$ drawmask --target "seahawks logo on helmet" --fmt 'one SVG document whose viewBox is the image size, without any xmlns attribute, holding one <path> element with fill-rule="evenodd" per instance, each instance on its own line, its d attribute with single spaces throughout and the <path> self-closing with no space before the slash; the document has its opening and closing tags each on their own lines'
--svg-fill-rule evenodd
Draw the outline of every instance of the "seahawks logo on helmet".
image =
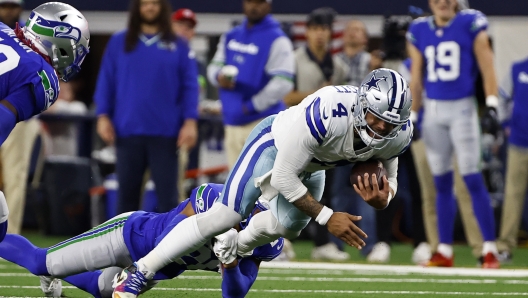
<svg viewBox="0 0 528 298">
<path fill-rule="evenodd" d="M 62 38 L 69 38 L 75 40 L 75 43 L 79 41 L 81 34 L 80 30 L 78 28 L 74 27 L 69 24 L 64 22 L 50 21 L 46 20 L 41 17 L 37 17 L 36 21 L 31 28 L 34 32 L 46 36 Z"/>
<path fill-rule="evenodd" d="M 80 38 L 80 30 L 77 28 L 73 27 L 69 25 L 63 25 L 65 24 L 58 26 L 54 27 L 54 37 L 65 38 L 69 38 L 74 40 L 77 42 Z"/>
<path fill-rule="evenodd" d="M 197 201 L 197 206 L 199 209 L 200 210 L 204 210 L 204 202 L 203 198 L 198 198 Z"/>
</svg>

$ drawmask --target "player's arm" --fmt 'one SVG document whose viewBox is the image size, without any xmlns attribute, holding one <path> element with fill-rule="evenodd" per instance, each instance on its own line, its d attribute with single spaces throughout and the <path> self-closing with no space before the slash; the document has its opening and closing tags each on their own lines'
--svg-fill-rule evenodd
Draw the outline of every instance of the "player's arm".
<svg viewBox="0 0 528 298">
<path fill-rule="evenodd" d="M 265 67 L 266 72 L 271 78 L 270 80 L 262 90 L 252 97 L 251 101 L 247 102 L 244 107 L 244 110 L 248 113 L 261 112 L 276 104 L 285 98 L 285 97 L 293 88 L 293 78 L 295 70 L 295 62 L 293 50 L 293 47 L 290 40 L 287 37 L 283 36 L 274 40 L 271 47 L 269 57 Z"/>
<path fill-rule="evenodd" d="M 324 142 L 324 138 L 328 138 L 330 133 L 321 120 L 321 110 L 313 109 L 318 114 L 314 117 L 310 114 L 298 118 L 291 127 L 283 128 L 288 130 L 287 136 L 280 139 L 281 143 L 274 164 L 271 180 L 271 186 L 281 193 L 286 199 L 302 212 L 314 219 L 321 225 L 326 225 L 329 232 L 341 239 L 351 246 L 361 249 L 365 244 L 360 236 L 365 238 L 367 235 L 352 222 L 362 218 L 345 213 L 334 213 L 333 210 L 323 205 L 317 201 L 303 184 L 299 177 L 299 175 L 305 168 L 313 157 L 314 149 Z"/>
<path fill-rule="evenodd" d="M 410 88 L 412 97 L 411 118 L 412 123 L 417 121 L 417 114 L 420 109 L 422 105 L 423 83 L 423 73 L 424 59 L 421 53 L 411 42 L 407 42 L 407 49 L 409 56 L 411 59 L 411 75 Z"/>
<path fill-rule="evenodd" d="M 245 297 L 254 283 L 257 277 L 261 261 L 254 258 L 244 258 L 239 260 L 235 260 L 233 263 L 222 266 L 222 296 L 226 298 Z"/>
<path fill-rule="evenodd" d="M 493 53 L 490 44 L 488 35 L 486 31 L 482 29 L 477 35 L 474 41 L 474 45 L 473 45 L 475 56 L 481 72 L 483 79 L 484 90 L 486 95 L 486 104 L 488 107 L 497 108 L 499 104 L 498 96 L 498 86 L 495 73 Z"/>
<path fill-rule="evenodd" d="M 259 268 L 261 261 L 270 261 L 279 256 L 282 251 L 284 244 L 284 238 L 280 238 L 275 241 L 256 247 L 251 256 L 240 259 L 228 264 L 223 264 L 223 272 L 222 291 L 223 297 L 245 297 L 257 277 Z"/>
</svg>

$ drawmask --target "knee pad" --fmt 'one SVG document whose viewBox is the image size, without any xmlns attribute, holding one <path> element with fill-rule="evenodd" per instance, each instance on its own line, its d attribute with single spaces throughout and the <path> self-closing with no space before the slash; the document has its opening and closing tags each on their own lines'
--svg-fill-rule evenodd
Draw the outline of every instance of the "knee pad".
<svg viewBox="0 0 528 298">
<path fill-rule="evenodd" d="M 221 203 L 215 203 L 207 212 L 201 213 L 196 215 L 196 219 L 198 228 L 202 236 L 207 239 L 225 232 L 234 226 L 242 220 L 242 216 L 232 209 L 226 206 Z"/>
</svg>

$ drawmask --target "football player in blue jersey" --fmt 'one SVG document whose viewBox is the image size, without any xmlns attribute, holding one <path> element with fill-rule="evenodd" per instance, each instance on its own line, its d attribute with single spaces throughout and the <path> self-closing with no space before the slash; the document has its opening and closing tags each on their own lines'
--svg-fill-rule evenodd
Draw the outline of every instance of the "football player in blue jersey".
<svg viewBox="0 0 528 298">
<path fill-rule="evenodd" d="M 487 109 L 487 115 L 492 119 L 497 119 L 495 110 L 498 105 L 498 91 L 493 62 L 493 56 L 487 32 L 488 23 L 485 15 L 478 11 L 470 9 L 461 9 L 456 0 L 428 0 L 433 16 L 416 19 L 411 25 L 407 34 L 409 54 L 412 60 L 411 73 L 411 90 L 413 99 L 411 120 L 416 121 L 416 115 L 423 103 L 425 110 L 422 127 L 422 134 L 427 150 L 427 158 L 434 178 L 437 195 L 436 201 L 440 242 L 436 252 L 427 265 L 452 267 L 454 258 L 452 249 L 454 222 L 456 211 L 453 189 L 453 174 L 452 159 L 455 152 L 459 168 L 472 200 L 474 212 L 484 239 L 482 255 L 483 259 L 482 268 L 498 268 L 494 218 L 489 196 L 480 169 L 480 137 L 479 124 L 475 98 L 475 82 L 479 69 L 483 77 Z M 427 98 L 422 100 L 423 89 Z"/>
<path fill-rule="evenodd" d="M 81 13 L 70 5 L 58 2 L 50 2 L 41 5 L 33 10 L 23 28 L 17 26 L 14 31 L 5 24 L 0 23 L 0 64 L 0 146 L 5 140 L 18 122 L 26 120 L 44 111 L 54 103 L 59 93 L 59 79 L 67 81 L 80 71 L 80 66 L 88 52 L 90 35 L 87 21 Z"/>
<path fill-rule="evenodd" d="M 62 286 L 58 277 L 97 297 L 112 297 L 114 279 L 121 279 L 121 270 L 148 253 L 162 240 L 173 227 L 189 216 L 206 212 L 220 195 L 223 185 L 208 183 L 193 189 L 189 198 L 167 213 L 155 213 L 139 211 L 121 214 L 87 232 L 47 248 L 37 248 L 22 236 L 8 234 L 4 242 L 0 243 L 0 257 L 24 267 L 34 274 L 41 276 L 41 288 L 47 296 L 60 297 Z M 195 251 L 175 260 L 159 271 L 143 290 L 148 290 L 161 280 L 172 279 L 187 270 L 203 270 L 220 272 L 219 264 L 222 263 L 222 297 L 244 297 L 256 279 L 260 262 L 272 260 L 281 253 L 284 239 L 280 238 L 276 241 L 260 246 L 253 251 L 252 255 L 238 260 L 230 257 L 229 249 L 236 249 L 237 231 L 245 228 L 256 213 L 263 212 L 271 212 L 262 203 L 257 202 L 248 218 L 224 234 L 218 236 Z"/>
</svg>

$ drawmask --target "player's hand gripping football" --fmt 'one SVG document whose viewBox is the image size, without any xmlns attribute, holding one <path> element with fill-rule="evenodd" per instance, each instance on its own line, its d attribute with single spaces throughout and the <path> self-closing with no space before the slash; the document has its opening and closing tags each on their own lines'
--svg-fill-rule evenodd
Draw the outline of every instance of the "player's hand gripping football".
<svg viewBox="0 0 528 298">
<path fill-rule="evenodd" d="M 356 248 L 361 249 L 365 246 L 365 242 L 360 238 L 367 238 L 367 235 L 358 227 L 354 223 L 354 221 L 359 221 L 363 217 L 351 215 L 347 213 L 341 212 L 334 212 L 328 221 L 326 225 L 329 232 L 333 235 L 337 237 L 342 240 L 349 245 Z"/>
<path fill-rule="evenodd" d="M 358 183 L 353 185 L 355 190 L 363 199 L 367 203 L 373 207 L 377 209 L 384 209 L 388 205 L 389 189 L 389 184 L 386 176 L 383 176 L 383 188 L 380 190 L 376 175 L 377 174 L 372 174 L 371 180 L 369 178 L 369 174 L 365 172 L 363 179 L 358 175 Z M 372 183 L 369 182 L 372 181 Z"/>
</svg>

